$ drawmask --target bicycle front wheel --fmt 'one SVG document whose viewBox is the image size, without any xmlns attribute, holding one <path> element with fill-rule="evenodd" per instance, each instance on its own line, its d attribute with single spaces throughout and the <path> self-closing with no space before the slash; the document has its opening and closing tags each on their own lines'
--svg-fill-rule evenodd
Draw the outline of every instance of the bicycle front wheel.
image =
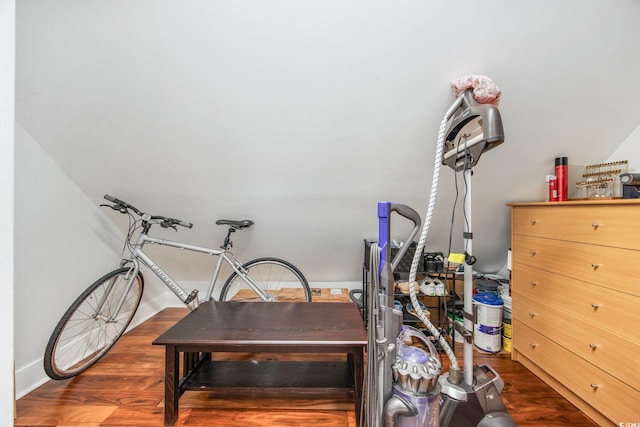
<svg viewBox="0 0 640 427">
<path fill-rule="evenodd" d="M 58 380 L 66 379 L 76 376 L 94 364 L 111 348 L 124 332 L 131 321 L 139 305 L 143 293 L 144 283 L 141 272 L 134 278 L 131 287 L 127 293 L 127 283 L 131 276 L 131 269 L 125 267 L 111 272 L 99 279 L 83 292 L 68 309 L 53 331 L 45 351 L 44 362 L 45 371 L 50 378 Z M 119 312 L 115 313 L 117 306 L 124 294 L 124 302 Z"/>
<path fill-rule="evenodd" d="M 295 266 L 288 262 L 277 258 L 261 258 L 249 262 L 243 265 L 248 277 L 274 301 L 283 302 L 311 302 L 311 290 L 305 277 Z M 223 286 L 220 296 L 220 301 L 243 301 L 247 302 L 258 301 L 263 301 L 260 296 L 236 273 L 232 273 Z"/>
</svg>

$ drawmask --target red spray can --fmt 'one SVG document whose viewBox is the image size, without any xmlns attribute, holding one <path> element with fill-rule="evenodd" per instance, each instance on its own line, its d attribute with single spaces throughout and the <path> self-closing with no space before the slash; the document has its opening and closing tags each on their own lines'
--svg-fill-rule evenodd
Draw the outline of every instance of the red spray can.
<svg viewBox="0 0 640 427">
<path fill-rule="evenodd" d="M 557 178 L 557 187 L 558 201 L 568 201 L 568 157 L 556 157 L 555 160 L 555 174 Z"/>
</svg>

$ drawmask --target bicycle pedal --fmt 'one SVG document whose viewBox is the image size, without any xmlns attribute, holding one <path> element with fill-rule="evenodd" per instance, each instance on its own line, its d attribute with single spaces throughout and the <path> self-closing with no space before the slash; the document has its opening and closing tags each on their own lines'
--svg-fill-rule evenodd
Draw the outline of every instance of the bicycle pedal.
<svg viewBox="0 0 640 427">
<path fill-rule="evenodd" d="M 190 304 L 196 298 L 198 294 L 198 289 L 194 289 L 189 295 L 186 299 L 184 303 L 186 304 Z"/>
</svg>

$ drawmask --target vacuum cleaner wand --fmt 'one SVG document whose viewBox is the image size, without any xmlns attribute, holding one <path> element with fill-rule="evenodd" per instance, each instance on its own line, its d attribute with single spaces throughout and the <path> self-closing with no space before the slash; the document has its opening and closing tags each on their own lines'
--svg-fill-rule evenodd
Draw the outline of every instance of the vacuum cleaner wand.
<svg viewBox="0 0 640 427">
<path fill-rule="evenodd" d="M 500 112 L 496 106 L 491 104 L 481 104 L 476 101 L 471 90 L 467 90 L 460 95 L 462 102 L 448 120 L 445 142 L 445 153 L 443 157 L 443 164 L 447 165 L 458 171 L 475 166 L 479 159 L 481 154 L 494 148 L 504 142 L 504 134 Z"/>
</svg>

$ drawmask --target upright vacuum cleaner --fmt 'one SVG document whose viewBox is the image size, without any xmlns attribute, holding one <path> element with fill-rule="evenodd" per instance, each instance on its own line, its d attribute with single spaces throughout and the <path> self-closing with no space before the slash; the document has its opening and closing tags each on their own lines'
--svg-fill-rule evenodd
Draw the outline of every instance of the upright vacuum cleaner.
<svg viewBox="0 0 640 427">
<path fill-rule="evenodd" d="M 393 307 L 394 282 L 393 271 L 410 245 L 406 245 L 390 260 L 390 214 L 395 212 L 412 221 L 414 226 L 406 241 L 412 242 L 420 227 L 420 216 L 408 206 L 385 202 L 378 203 L 379 235 L 377 248 L 371 250 L 370 271 L 371 282 L 368 294 L 368 340 L 366 420 L 368 426 L 430 427 L 447 426 L 509 427 L 516 425 L 506 410 L 500 396 L 504 384 L 496 371 L 485 365 L 473 366 L 473 325 L 475 318 L 472 301 L 472 266 L 475 261 L 472 253 L 471 210 L 471 168 L 477 163 L 481 154 L 501 144 L 504 140 L 501 118 L 497 106 L 477 103 L 470 88 L 462 92 L 442 118 L 435 158 L 431 192 L 426 217 L 410 270 L 409 283 L 410 297 L 417 316 L 440 345 L 450 360 L 450 371 L 440 376 L 442 367 L 438 354 L 428 337 L 418 330 L 402 324 L 402 313 Z M 418 266 L 430 225 L 436 198 L 440 167 L 443 163 L 457 171 L 463 171 L 467 186 L 464 203 L 466 216 L 464 236 L 465 242 L 464 296 L 464 325 L 457 330 L 465 337 L 464 350 L 464 369 L 461 369 L 449 344 L 421 310 L 415 291 L 415 280 Z M 423 341 L 421 346 L 411 345 L 417 341 Z M 447 150 L 443 157 L 445 142 Z"/>
<path fill-rule="evenodd" d="M 394 308 L 394 282 L 393 271 L 410 246 L 405 244 L 391 261 L 391 213 L 396 213 L 412 221 L 414 225 L 407 240 L 411 242 L 420 229 L 421 220 L 419 214 L 408 206 L 389 202 L 379 202 L 378 207 L 379 229 L 378 246 L 372 247 L 370 263 L 371 277 L 370 290 L 368 294 L 368 340 L 367 363 L 366 419 L 368 427 L 394 426 L 405 427 L 438 426 L 439 391 L 440 387 L 438 381 L 442 367 L 437 351 L 427 336 L 417 329 L 402 324 L 402 309 Z M 422 347 L 413 346 L 414 338 L 422 342 Z"/>
</svg>

